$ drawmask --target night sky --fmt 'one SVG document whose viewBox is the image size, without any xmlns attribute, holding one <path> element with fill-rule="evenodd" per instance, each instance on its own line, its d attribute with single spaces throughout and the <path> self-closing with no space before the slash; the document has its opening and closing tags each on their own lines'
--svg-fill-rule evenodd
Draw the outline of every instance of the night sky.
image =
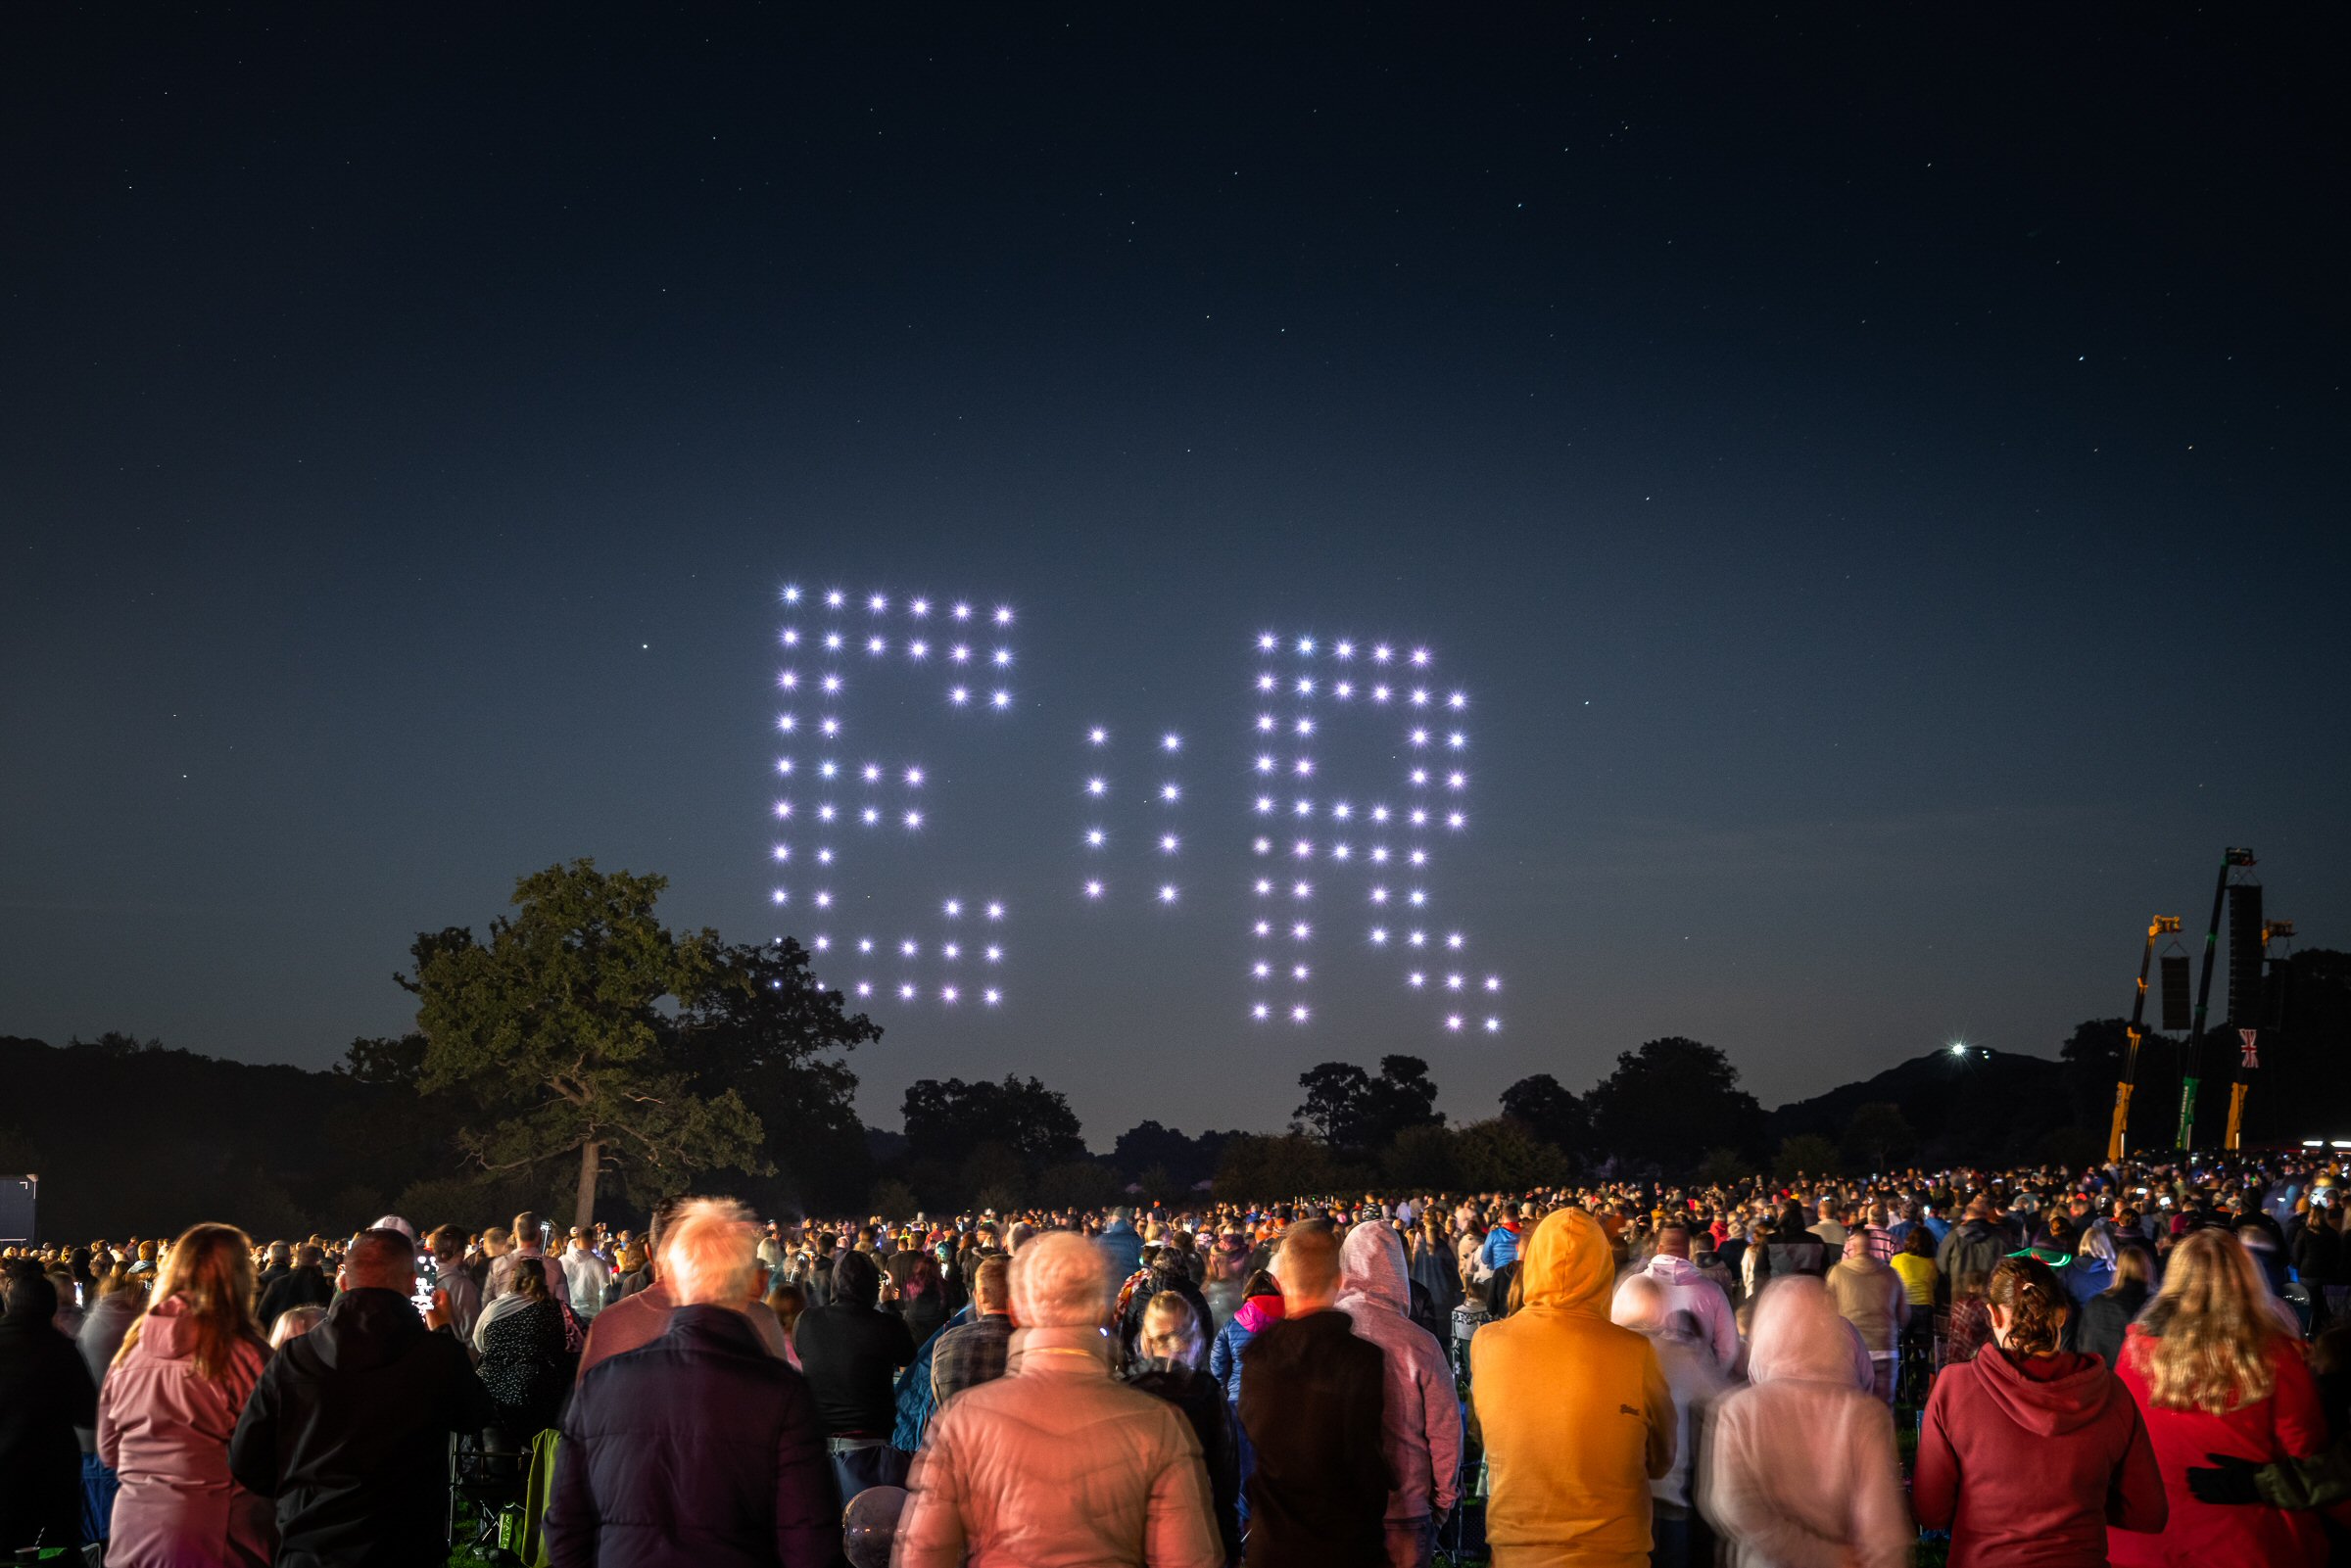
<svg viewBox="0 0 2351 1568">
<path fill-rule="evenodd" d="M 2222 846 L 2246 843 L 2305 945 L 2351 946 L 2346 518 L 2343 40 L 2235 14 L 1685 16 L 1252 10 L 1179 29 L 891 8 L 859 31 L 708 7 L 7 9 L 0 422 L 0 1030 L 54 1039 L 118 1027 L 210 1054 L 319 1066 L 411 1016 L 390 976 L 417 928 L 488 924 L 521 873 L 572 856 L 671 877 L 667 918 L 736 936 L 941 936 L 936 894 L 1005 900 L 1002 1009 L 873 1006 L 888 1037 L 857 1056 L 867 1119 L 889 1126 L 912 1077 L 1033 1073 L 1069 1093 L 1097 1147 L 1134 1120 L 1266 1129 L 1285 1120 L 1307 1065 L 1422 1054 L 1458 1117 L 1532 1070 L 1581 1089 L 1644 1038 L 1683 1032 L 1725 1048 L 1766 1104 L 1819 1091 L 1953 1039 L 2049 1055 L 2077 1020 L 2122 1012 L 2148 915 L 2203 916 Z M 1321 889 L 1312 1024 L 1249 1022 L 1250 726 L 1258 633 L 1428 645 L 1438 687 L 1470 693 L 1470 821 L 1429 875 L 1474 975 L 1503 974 L 1502 1033 L 1450 1036 L 1364 941 L 1365 911 L 1334 869 Z M 838 921 L 770 905 L 784 585 L 1015 606 L 1013 710 L 950 714 L 941 672 L 865 679 L 841 760 L 923 764 L 930 818 L 842 867 Z M 1148 805 L 1126 800 L 1110 898 L 1084 903 L 1085 727 L 1098 722 L 1133 784 L 1184 782 L 1177 874 L 1151 864 Z M 1403 759 L 1373 725 L 1350 733 L 1365 778 Z"/>
</svg>

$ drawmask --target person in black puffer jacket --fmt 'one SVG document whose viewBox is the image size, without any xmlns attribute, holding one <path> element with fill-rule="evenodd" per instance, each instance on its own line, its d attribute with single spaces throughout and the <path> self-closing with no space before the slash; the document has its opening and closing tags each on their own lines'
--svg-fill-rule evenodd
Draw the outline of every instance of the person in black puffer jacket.
<svg viewBox="0 0 2351 1568">
<path fill-rule="evenodd" d="M 744 1312 L 767 1309 L 752 1299 L 757 1270 L 754 1228 L 744 1211 L 726 1200 L 695 1200 L 684 1205 L 665 1231 L 660 1266 L 679 1303 L 659 1340 L 598 1364 L 581 1381 L 564 1424 L 544 1540 L 555 1568 L 830 1568 L 840 1551 L 840 1512 L 818 1413 L 806 1379 L 768 1354 Z"/>
<path fill-rule="evenodd" d="M 1237 1429 L 1221 1386 L 1201 1368 L 1206 1347 L 1201 1318 L 1191 1305 L 1172 1290 L 1151 1297 L 1140 1315 L 1135 1357 L 1125 1380 L 1132 1387 L 1174 1404 L 1184 1414 L 1199 1442 L 1210 1484 L 1212 1505 L 1226 1565 L 1238 1563 L 1241 1549 L 1240 1499 L 1241 1470 Z"/>
</svg>

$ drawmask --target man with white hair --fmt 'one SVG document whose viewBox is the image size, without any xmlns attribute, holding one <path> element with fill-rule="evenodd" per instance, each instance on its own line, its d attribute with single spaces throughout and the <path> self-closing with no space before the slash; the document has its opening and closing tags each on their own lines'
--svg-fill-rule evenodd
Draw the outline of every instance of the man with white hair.
<svg viewBox="0 0 2351 1568">
<path fill-rule="evenodd" d="M 1121 1564 L 1161 1568 L 1219 1568 L 1224 1555 L 1211 1517 L 1199 1442 L 1175 1406 L 1112 1381 L 1104 1326 L 1112 1305 L 1109 1263 L 1095 1244 L 1072 1232 L 1039 1234 L 1017 1251 L 1012 1262 L 1013 1316 L 1025 1332 L 1019 1365 L 1006 1376 L 967 1390 L 939 1411 L 909 1478 L 910 1500 L 897 1536 L 897 1568 L 1051 1568 L 1064 1564 Z"/>
<path fill-rule="evenodd" d="M 729 1200 L 701 1199 L 682 1204 L 664 1230 L 662 1272 L 678 1305 L 659 1340 L 603 1361 L 582 1380 L 565 1418 L 544 1539 L 555 1568 L 626 1562 L 639 1568 L 693 1568 L 711 1563 L 780 1563 L 789 1568 L 829 1568 L 840 1546 L 829 1463 L 812 1397 L 800 1373 L 768 1354 L 744 1312 L 757 1275 L 756 1231 L 746 1212 Z"/>
</svg>

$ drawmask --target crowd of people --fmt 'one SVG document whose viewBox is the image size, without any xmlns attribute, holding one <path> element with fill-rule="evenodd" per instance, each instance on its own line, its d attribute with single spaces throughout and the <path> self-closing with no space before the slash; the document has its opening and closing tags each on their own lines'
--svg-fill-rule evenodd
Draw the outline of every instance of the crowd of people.
<svg viewBox="0 0 2351 1568">
<path fill-rule="evenodd" d="M 0 1552 L 66 1546 L 118 1566 L 439 1564 L 451 1554 L 452 1485 L 470 1455 L 524 1455 L 514 1554 L 554 1564 L 1161 1565 L 1430 1564 L 1440 1555 L 1513 1565 L 1895 1565 L 1929 1540 L 1955 1565 L 2305 1565 L 2351 1558 L 2344 1173 L 2320 1162 L 2279 1158 L 1703 1188 L 1635 1183 L 1508 1194 L 1383 1194 L 1246 1206 L 1190 1201 L 1101 1212 L 760 1220 L 723 1197 L 673 1200 L 645 1228 L 555 1230 L 533 1213 L 472 1232 L 387 1216 L 348 1237 L 257 1242 L 229 1224 L 198 1224 L 176 1238 L 8 1249 L 0 1259 Z"/>
</svg>

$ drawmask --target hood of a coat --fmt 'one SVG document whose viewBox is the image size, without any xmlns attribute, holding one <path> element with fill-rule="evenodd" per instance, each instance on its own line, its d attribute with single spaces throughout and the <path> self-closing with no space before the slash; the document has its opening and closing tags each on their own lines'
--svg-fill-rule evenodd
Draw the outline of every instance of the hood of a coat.
<svg viewBox="0 0 2351 1568">
<path fill-rule="evenodd" d="M 153 1305 L 140 1320 L 138 1344 L 141 1354 L 172 1359 L 185 1358 L 193 1353 L 195 1336 L 187 1313 L 188 1305 L 183 1298 L 175 1295 Z"/>
<path fill-rule="evenodd" d="M 1749 1374 L 1754 1384 L 1792 1379 L 1855 1387 L 1854 1332 L 1839 1312 L 1819 1280 L 1806 1276 L 1783 1276 L 1772 1280 L 1764 1289 L 1754 1310 L 1750 1344 Z"/>
<path fill-rule="evenodd" d="M 1602 1225 L 1582 1209 L 1563 1209 L 1543 1219 L 1522 1251 L 1520 1277 L 1525 1307 L 1548 1307 L 1607 1317 L 1613 1272 L 1613 1252 Z"/>
<path fill-rule="evenodd" d="M 1647 1271 L 1661 1284 L 1670 1287 L 1687 1285 L 1704 1277 L 1696 1264 L 1690 1259 L 1670 1255 L 1658 1254 L 1650 1260 Z"/>
<path fill-rule="evenodd" d="M 2015 1425 L 2039 1438 L 2066 1435 L 2096 1422 L 2112 1400 L 2132 1397 L 2096 1356 L 2072 1354 L 2033 1358 L 2038 1376 L 2028 1376 L 2006 1353 L 1989 1346 L 1974 1358 L 1979 1385 L 1988 1399 Z"/>
<path fill-rule="evenodd" d="M 1385 1221 L 1368 1220 L 1357 1225 L 1342 1243 L 1339 1306 L 1344 1309 L 1354 1300 L 1406 1316 L 1411 1307 L 1409 1273 L 1400 1237 Z"/>
<path fill-rule="evenodd" d="M 342 1292 L 331 1305 L 324 1320 L 302 1338 L 304 1346 L 331 1369 L 356 1372 L 381 1368 L 399 1358 L 428 1332 L 410 1299 L 388 1289 L 362 1287 Z"/>
</svg>

